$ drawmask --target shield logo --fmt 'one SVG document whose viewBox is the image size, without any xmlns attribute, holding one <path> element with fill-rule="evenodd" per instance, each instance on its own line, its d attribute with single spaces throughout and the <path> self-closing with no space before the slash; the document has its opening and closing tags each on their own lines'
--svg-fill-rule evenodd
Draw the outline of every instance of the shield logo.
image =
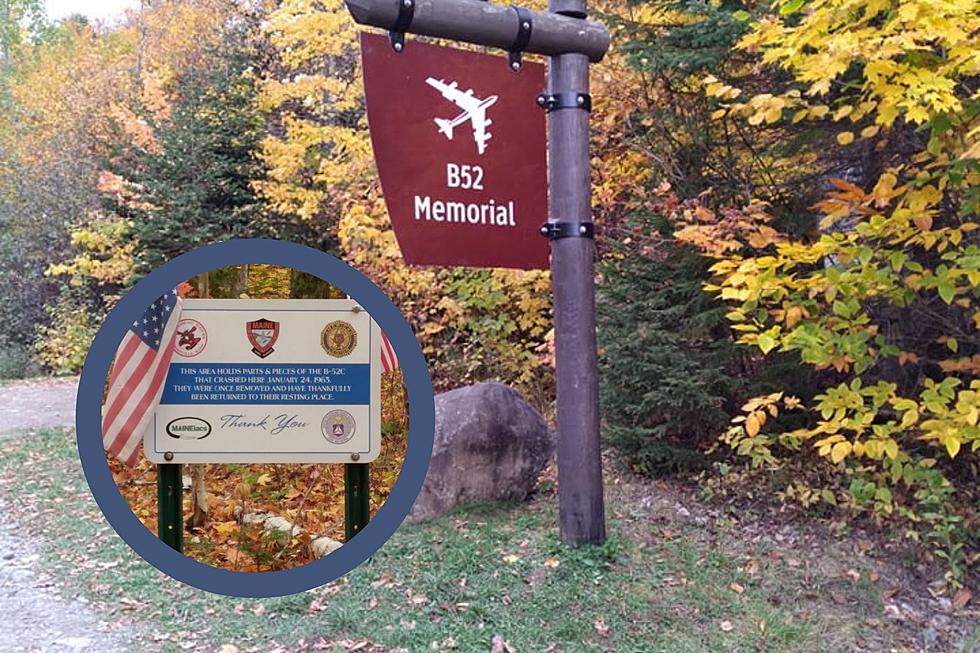
<svg viewBox="0 0 980 653">
<path fill-rule="evenodd" d="M 246 333 L 249 341 L 252 345 L 252 352 L 261 358 L 265 358 L 275 351 L 273 348 L 279 336 L 280 326 L 278 322 L 262 318 L 246 323 Z"/>
</svg>

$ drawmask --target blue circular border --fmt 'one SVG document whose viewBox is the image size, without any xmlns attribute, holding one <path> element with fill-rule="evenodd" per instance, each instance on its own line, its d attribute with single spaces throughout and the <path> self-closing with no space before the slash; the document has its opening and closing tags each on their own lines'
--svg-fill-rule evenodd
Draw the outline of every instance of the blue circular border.
<svg viewBox="0 0 980 653">
<path fill-rule="evenodd" d="M 82 370 L 76 402 L 77 445 L 84 474 L 99 507 L 113 528 L 134 551 L 162 572 L 193 587 L 220 594 L 239 597 L 275 597 L 302 592 L 335 580 L 368 559 L 391 537 L 408 514 L 424 482 L 433 445 L 435 416 L 432 381 L 423 354 L 408 323 L 388 297 L 364 275 L 329 254 L 294 243 L 262 239 L 232 240 L 196 249 L 164 264 L 134 286 L 115 306 L 95 337 Z M 101 406 L 104 384 L 115 352 L 134 316 L 141 314 L 149 304 L 184 281 L 209 270 L 247 263 L 278 265 L 297 269 L 329 281 L 360 303 L 382 328 L 398 354 L 406 385 L 411 420 L 405 462 L 390 495 L 369 525 L 349 543 L 325 557 L 293 569 L 270 572 L 234 572 L 199 563 L 168 547 L 142 524 L 122 496 L 106 463 L 101 431 Z"/>
</svg>

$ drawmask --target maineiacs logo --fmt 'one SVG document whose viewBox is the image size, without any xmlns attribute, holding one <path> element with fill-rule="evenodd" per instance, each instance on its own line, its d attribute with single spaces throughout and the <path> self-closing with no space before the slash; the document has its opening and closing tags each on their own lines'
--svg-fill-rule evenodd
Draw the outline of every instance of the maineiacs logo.
<svg viewBox="0 0 980 653">
<path fill-rule="evenodd" d="M 165 430 L 168 435 L 176 439 L 199 440 L 206 438 L 211 432 L 211 425 L 206 421 L 202 419 L 194 417 L 181 417 L 173 420 L 168 423 Z"/>
</svg>

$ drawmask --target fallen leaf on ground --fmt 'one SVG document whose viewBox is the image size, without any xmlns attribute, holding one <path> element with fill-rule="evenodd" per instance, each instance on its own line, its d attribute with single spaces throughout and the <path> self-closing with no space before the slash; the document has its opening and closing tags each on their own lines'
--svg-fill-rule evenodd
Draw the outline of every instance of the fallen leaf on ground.
<svg viewBox="0 0 980 653">
<path fill-rule="evenodd" d="M 971 600 L 972 596 L 968 590 L 962 589 L 955 593 L 951 601 L 951 606 L 953 610 L 960 610 Z"/>
<path fill-rule="evenodd" d="M 609 632 L 609 626 L 605 623 L 604 618 L 601 616 L 594 621 L 594 627 L 597 633 L 602 637 L 607 637 Z"/>
<path fill-rule="evenodd" d="M 491 644 L 491 653 L 516 653 L 514 648 L 499 635 L 494 635 Z"/>
<path fill-rule="evenodd" d="M 724 632 L 730 632 L 735 628 L 731 621 L 727 620 L 724 620 L 719 623 L 720 629 Z"/>
<path fill-rule="evenodd" d="M 737 582 L 733 581 L 730 585 L 730 589 L 737 594 L 742 594 L 745 590 L 743 586 Z"/>
</svg>

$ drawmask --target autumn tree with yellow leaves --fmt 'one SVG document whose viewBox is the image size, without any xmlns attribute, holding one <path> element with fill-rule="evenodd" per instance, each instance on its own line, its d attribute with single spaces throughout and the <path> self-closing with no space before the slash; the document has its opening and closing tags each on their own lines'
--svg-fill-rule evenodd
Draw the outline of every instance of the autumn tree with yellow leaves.
<svg viewBox="0 0 980 653">
<path fill-rule="evenodd" d="M 755 199 L 727 211 L 696 200 L 677 210 L 679 240 L 694 244 L 714 260 L 710 290 L 730 305 L 729 319 L 741 342 L 764 352 L 791 352 L 821 373 L 825 387 L 805 403 L 779 392 L 748 401 L 723 440 L 762 468 L 772 468 L 797 451 L 816 451 L 846 482 L 830 482 L 822 493 L 799 483 L 793 492 L 885 516 L 896 515 L 934 543 L 956 578 L 963 574 L 976 531 L 969 505 L 976 491 L 980 420 L 980 247 L 976 220 L 980 190 L 980 100 L 976 46 L 980 17 L 973 2 L 846 0 L 790 0 L 771 15 L 740 16 L 750 26 L 737 48 L 752 55 L 753 67 L 786 77 L 786 82 L 762 92 L 751 92 L 711 74 L 703 78 L 705 94 L 715 101 L 714 120 L 757 127 L 798 123 L 821 135 L 825 155 L 850 161 L 844 175 L 827 178 L 828 191 L 812 208 L 814 227 L 800 234 L 780 229 L 768 205 Z M 807 410 L 804 427 L 787 429 L 773 419 L 788 410 Z"/>
<path fill-rule="evenodd" d="M 307 221 L 315 221 L 336 235 L 336 250 L 384 288 L 414 326 L 439 388 L 492 378 L 509 381 L 531 394 L 543 408 L 550 400 L 551 372 L 547 360 L 546 342 L 550 326 L 549 273 L 506 270 L 414 269 L 404 265 L 388 218 L 375 170 L 364 106 L 362 78 L 356 26 L 342 1 L 288 0 L 270 13 L 264 25 L 275 60 L 262 84 L 261 104 L 274 123 L 261 148 L 267 174 L 255 184 L 273 210 Z"/>
</svg>

